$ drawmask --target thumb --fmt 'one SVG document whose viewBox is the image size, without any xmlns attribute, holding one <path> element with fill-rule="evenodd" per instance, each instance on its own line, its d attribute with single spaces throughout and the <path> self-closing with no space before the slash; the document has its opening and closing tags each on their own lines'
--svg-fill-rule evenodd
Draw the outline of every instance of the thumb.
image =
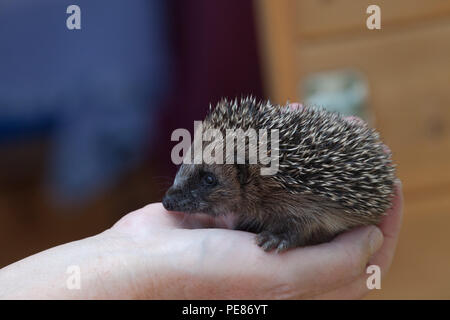
<svg viewBox="0 0 450 320">
<path fill-rule="evenodd" d="M 367 226 L 355 229 L 340 235 L 331 242 L 297 249 L 286 252 L 287 260 L 296 260 L 298 261 L 286 262 L 285 266 L 292 269 L 288 271 L 296 279 L 295 275 L 302 271 L 301 281 L 304 282 L 307 278 L 311 279 L 314 288 L 310 288 L 308 294 L 318 294 L 341 286 L 352 282 L 365 272 L 366 266 L 371 256 L 382 246 L 383 240 L 383 235 L 379 228 L 375 226 Z M 304 274 L 306 269 L 310 274 Z"/>
<path fill-rule="evenodd" d="M 342 272 L 347 274 L 347 276 L 356 277 L 365 271 L 365 267 L 372 255 L 373 255 L 381 248 L 384 239 L 383 234 L 379 228 L 375 226 L 370 226 L 366 227 L 362 227 L 340 235 L 331 242 L 329 250 L 333 251 L 334 258 L 339 264 L 342 269 Z"/>
</svg>

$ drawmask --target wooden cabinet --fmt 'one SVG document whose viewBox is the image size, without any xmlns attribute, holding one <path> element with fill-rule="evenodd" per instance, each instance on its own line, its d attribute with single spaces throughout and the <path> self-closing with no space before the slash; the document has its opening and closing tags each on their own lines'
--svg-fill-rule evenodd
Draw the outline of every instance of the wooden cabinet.
<svg viewBox="0 0 450 320">
<path fill-rule="evenodd" d="M 301 100 L 301 90 L 299 89 L 302 79 L 315 72 L 327 70 L 353 68 L 362 72 L 368 80 L 370 95 L 369 105 L 375 117 L 375 126 L 381 132 L 383 139 L 392 149 L 398 166 L 399 176 L 403 178 L 407 189 L 428 189 L 438 185 L 446 184 L 450 185 L 450 20 L 435 23 L 367 36 L 343 39 L 338 41 L 327 40 L 300 44 L 295 47 L 296 57 L 295 64 L 298 77 L 298 95 Z"/>
<path fill-rule="evenodd" d="M 378 5 L 381 9 L 382 24 L 384 28 L 401 25 L 408 25 L 416 21 L 421 20 L 435 19 L 450 14 L 450 1 L 444 0 L 379 0 L 375 1 L 367 0 L 302 0 L 298 1 L 293 1 L 289 4 L 296 13 L 296 33 L 301 37 L 326 36 L 331 34 L 342 33 L 366 32 L 366 10 L 368 6 L 374 4 Z"/>
<path fill-rule="evenodd" d="M 271 100 L 281 104 L 289 101 L 304 101 L 302 87 L 306 78 L 317 72 L 351 69 L 361 72 L 367 80 L 369 92 L 368 106 L 374 117 L 374 125 L 393 152 L 398 174 L 404 184 L 405 202 L 405 226 L 409 228 L 400 239 L 399 258 L 391 273 L 401 278 L 389 277 L 388 292 L 377 293 L 379 297 L 400 298 L 450 298 L 450 275 L 440 282 L 432 265 L 442 265 L 450 271 L 450 260 L 446 258 L 450 239 L 450 233 L 442 231 L 450 229 L 450 1 L 440 0 L 388 0 L 375 2 L 362 0 L 284 0 L 278 1 L 256 0 L 266 87 Z M 367 30 L 366 23 L 368 5 L 377 3 L 381 9 L 381 30 Z M 406 268 L 410 268 L 407 274 L 429 280 L 413 282 L 401 276 Z M 419 252 L 412 245 L 421 242 L 421 249 L 431 248 L 429 253 Z M 447 227 L 436 229 L 438 222 Z"/>
<path fill-rule="evenodd" d="M 316 72 L 344 69 L 354 69 L 361 72 L 369 82 L 369 106 L 375 117 L 375 125 L 385 141 L 393 151 L 398 170 L 407 190 L 418 192 L 444 186 L 450 190 L 450 1 L 381 1 L 382 30 L 368 30 L 365 25 L 367 1 L 347 1 L 343 0 L 315 1 L 274 1 L 256 1 L 258 10 L 264 61 L 266 85 L 272 101 L 279 103 L 303 99 L 301 87 L 305 78 Z M 394 21 L 405 21 L 396 25 Z"/>
</svg>

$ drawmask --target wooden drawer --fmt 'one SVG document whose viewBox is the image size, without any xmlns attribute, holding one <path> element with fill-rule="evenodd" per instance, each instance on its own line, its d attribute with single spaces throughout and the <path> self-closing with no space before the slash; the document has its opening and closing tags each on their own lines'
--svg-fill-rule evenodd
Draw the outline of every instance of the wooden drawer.
<svg viewBox="0 0 450 320">
<path fill-rule="evenodd" d="M 320 71 L 350 68 L 355 68 L 365 74 L 369 80 L 370 102 L 375 118 L 375 125 L 380 131 L 384 140 L 393 150 L 395 159 L 399 166 L 399 176 L 407 180 L 406 187 L 426 189 L 450 184 L 450 19 L 418 28 L 410 28 L 402 32 L 386 32 L 341 41 L 327 40 L 304 44 L 298 47 L 296 63 L 300 77 L 300 82 L 309 74 Z M 302 99 L 299 88 L 299 98 Z"/>
<path fill-rule="evenodd" d="M 380 0 L 376 1 L 362 0 L 294 0 L 291 4 L 297 13 L 295 20 L 298 23 L 296 27 L 299 34 L 306 37 L 353 31 L 367 31 L 366 24 L 366 20 L 368 16 L 366 12 L 367 7 L 372 4 L 376 4 L 380 6 L 381 12 L 382 30 L 394 24 L 401 24 L 416 20 L 423 20 L 442 16 L 449 15 L 450 11 L 450 1 L 446 0 Z"/>
</svg>

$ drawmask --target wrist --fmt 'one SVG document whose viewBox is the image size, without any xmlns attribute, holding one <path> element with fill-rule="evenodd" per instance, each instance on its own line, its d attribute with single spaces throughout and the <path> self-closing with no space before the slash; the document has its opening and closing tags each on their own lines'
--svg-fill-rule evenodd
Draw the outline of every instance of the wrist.
<svg viewBox="0 0 450 320">
<path fill-rule="evenodd" d="M 132 287 L 127 281 L 130 276 L 127 266 L 129 262 L 126 246 L 120 236 L 108 230 L 98 235 L 52 248 L 19 261 L 0 270 L 0 298 L 7 299 L 92 299 L 129 298 L 133 297 Z"/>
</svg>

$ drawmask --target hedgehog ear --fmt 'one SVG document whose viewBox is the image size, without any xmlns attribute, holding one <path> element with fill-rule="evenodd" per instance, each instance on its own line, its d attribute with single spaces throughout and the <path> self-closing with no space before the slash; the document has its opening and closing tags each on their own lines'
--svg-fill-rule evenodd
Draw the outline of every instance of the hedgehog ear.
<svg viewBox="0 0 450 320">
<path fill-rule="evenodd" d="M 248 182 L 249 172 L 249 167 L 244 164 L 237 164 L 236 166 L 238 174 L 237 173 L 238 179 L 241 185 L 244 184 L 246 184 Z"/>
</svg>

